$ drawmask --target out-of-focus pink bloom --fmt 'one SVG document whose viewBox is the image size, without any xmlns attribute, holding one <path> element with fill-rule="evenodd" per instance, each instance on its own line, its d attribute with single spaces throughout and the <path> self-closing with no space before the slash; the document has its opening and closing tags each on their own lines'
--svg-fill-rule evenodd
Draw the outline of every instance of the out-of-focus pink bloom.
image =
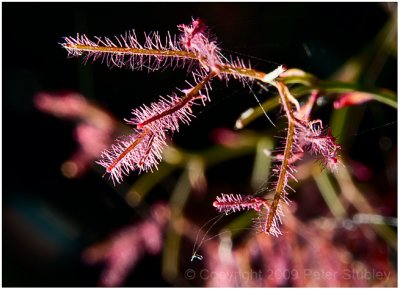
<svg viewBox="0 0 400 290">
<path fill-rule="evenodd" d="M 373 95 L 368 93 L 360 92 L 356 91 L 356 92 L 345 93 L 339 96 L 339 98 L 335 101 L 333 105 L 335 109 L 340 109 L 349 106 L 362 104 L 373 99 Z"/>
<path fill-rule="evenodd" d="M 89 105 L 85 98 L 81 94 L 74 92 L 55 92 L 57 93 L 39 92 L 34 98 L 34 102 L 37 108 L 42 111 L 50 114 L 60 118 L 80 118 L 84 115 L 87 110 Z"/>
<path fill-rule="evenodd" d="M 62 171 L 65 176 L 70 177 L 77 177 L 83 175 L 90 167 L 94 160 L 96 160 L 101 154 L 102 150 L 108 146 L 112 141 L 112 132 L 108 132 L 91 124 L 85 123 L 79 123 L 75 129 L 74 133 L 74 137 L 80 146 L 77 150 L 67 161 L 63 163 L 62 167 Z"/>
<path fill-rule="evenodd" d="M 163 243 L 162 237 L 165 226 L 169 219 L 169 208 L 164 204 L 156 204 L 152 207 L 150 217 L 140 223 L 121 230 L 112 236 L 108 241 L 94 245 L 85 250 L 83 254 L 83 258 L 86 262 L 91 263 L 106 262 L 105 267 L 101 275 L 100 284 L 102 286 L 114 287 L 121 286 L 130 272 L 143 257 L 147 253 L 152 254 L 156 254 L 161 251 Z"/>
<path fill-rule="evenodd" d="M 365 165 L 357 161 L 353 160 L 347 160 L 348 163 L 353 175 L 359 180 L 362 181 L 366 181 L 370 180 L 373 176 L 373 174 L 372 170 Z"/>
<path fill-rule="evenodd" d="M 192 159 L 188 164 L 188 175 L 190 184 L 193 190 L 193 194 L 198 195 L 202 195 L 206 193 L 207 189 L 207 180 L 205 174 L 205 166 L 204 162 L 200 159 Z"/>
<path fill-rule="evenodd" d="M 222 145 L 226 147 L 232 148 L 236 148 L 244 146 L 249 143 L 248 139 L 243 137 L 243 134 L 239 134 L 231 130 L 230 130 L 223 128 L 218 128 L 213 130 L 211 134 L 211 138 L 214 143 Z"/>
<path fill-rule="evenodd" d="M 239 287 L 244 285 L 242 279 L 243 274 L 239 270 L 237 262 L 231 248 L 231 241 L 229 235 L 223 238 L 218 242 L 212 242 L 207 244 L 205 248 L 205 252 L 207 253 L 205 263 L 207 271 L 204 271 L 201 278 L 206 280 L 206 287 Z"/>
<path fill-rule="evenodd" d="M 103 149 L 109 144 L 111 132 L 107 132 L 109 133 L 105 135 L 105 131 L 101 128 L 85 123 L 81 123 L 76 127 L 75 132 L 75 138 L 81 146 L 81 148 L 86 154 L 92 158 L 97 158 L 100 154 Z"/>
<path fill-rule="evenodd" d="M 78 122 L 74 132 L 74 137 L 79 145 L 79 147 L 68 160 L 63 163 L 61 167 L 62 172 L 66 177 L 73 178 L 81 176 L 89 169 L 94 160 L 100 157 L 102 150 L 107 147 L 113 142 L 113 138 L 116 133 L 117 127 L 117 122 L 105 111 L 88 101 L 81 94 L 74 92 L 63 92 L 57 93 L 39 92 L 34 98 L 34 102 L 37 108 L 42 111 L 60 118 L 73 120 Z"/>
</svg>

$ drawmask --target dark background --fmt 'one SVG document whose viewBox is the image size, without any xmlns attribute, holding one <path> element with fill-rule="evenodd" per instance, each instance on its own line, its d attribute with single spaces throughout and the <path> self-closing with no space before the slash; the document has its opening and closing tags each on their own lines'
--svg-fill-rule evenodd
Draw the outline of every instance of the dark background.
<svg viewBox="0 0 400 290">
<path fill-rule="evenodd" d="M 42 113 L 34 108 L 32 98 L 38 91 L 77 90 L 107 109 L 120 120 L 128 117 L 132 108 L 155 99 L 185 85 L 186 72 L 172 71 L 151 73 L 109 68 L 99 63 L 83 65 L 79 59 L 68 59 L 67 54 L 59 44 L 64 36 L 75 36 L 77 32 L 101 36 L 117 35 L 134 28 L 140 36 L 142 31 L 176 32 L 176 24 L 189 23 L 192 16 L 204 19 L 218 38 L 226 54 L 241 53 L 240 57 L 249 56 L 254 67 L 268 71 L 283 63 L 290 67 L 297 67 L 323 78 L 328 77 L 350 57 L 360 52 L 373 38 L 388 19 L 386 3 L 256 3 L 65 3 L 2 3 L 3 43 L 2 155 L 3 219 L 3 286 L 95 286 L 99 278 L 100 266 L 89 266 L 82 262 L 81 253 L 84 248 L 107 237 L 111 232 L 135 220 L 135 213 L 94 171 L 77 180 L 66 179 L 60 172 L 60 164 L 72 154 L 76 146 L 72 136 L 73 124 Z M 183 147 L 195 150 L 204 148 L 210 143 L 208 134 L 215 126 L 232 128 L 237 117 L 247 108 L 255 106 L 256 102 L 246 89 L 233 83 L 227 89 L 224 83 L 216 83 L 211 94 L 213 102 L 207 109 L 202 109 L 192 125 L 174 136 L 174 142 Z M 144 286 L 149 284 L 148 270 L 159 264 L 159 257 L 147 257 L 127 281 L 127 286 Z M 384 70 L 376 85 L 397 91 L 396 60 L 392 60 Z M 374 134 L 387 134 L 395 138 L 395 128 L 389 126 L 377 132 L 360 136 L 361 143 L 375 138 Z M 153 272 L 150 286 L 169 285 Z M 356 151 L 358 156 L 370 156 L 369 148 L 359 147 Z M 392 109 L 386 119 L 397 120 Z M 268 124 L 263 121 L 255 124 L 259 128 Z M 304 44 L 310 49 L 311 57 L 306 54 Z M 381 166 L 378 159 L 372 166 Z M 268 95 L 261 95 L 263 101 Z"/>
</svg>

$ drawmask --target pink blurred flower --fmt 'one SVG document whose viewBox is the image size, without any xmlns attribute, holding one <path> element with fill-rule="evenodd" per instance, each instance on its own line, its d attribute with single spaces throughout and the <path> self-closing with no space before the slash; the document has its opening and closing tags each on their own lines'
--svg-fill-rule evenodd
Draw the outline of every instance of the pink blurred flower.
<svg viewBox="0 0 400 290">
<path fill-rule="evenodd" d="M 34 96 L 34 102 L 36 107 L 43 112 L 53 115 L 59 118 L 77 121 L 77 125 L 74 131 L 74 137 L 79 145 L 78 149 L 74 152 L 70 158 L 62 164 L 61 169 L 63 173 L 66 177 L 73 178 L 81 176 L 88 171 L 94 160 L 100 157 L 102 151 L 112 143 L 113 137 L 116 133 L 117 127 L 117 123 L 108 113 L 87 100 L 81 94 L 74 92 L 57 92 L 53 93 L 41 92 Z"/>
<path fill-rule="evenodd" d="M 349 168 L 352 172 L 352 173 L 358 180 L 362 181 L 366 181 L 370 180 L 373 176 L 373 171 L 367 166 L 360 162 L 354 160 L 348 159 L 347 162 L 349 164 Z"/>
<path fill-rule="evenodd" d="M 368 101 L 373 100 L 373 95 L 368 93 L 360 92 L 356 91 L 356 92 L 345 93 L 339 96 L 339 98 L 335 101 L 333 105 L 335 109 L 340 109 L 349 106 L 362 104 Z"/>
<path fill-rule="evenodd" d="M 94 245 L 85 250 L 83 254 L 83 259 L 88 263 L 92 264 L 101 262 L 105 262 L 105 266 L 102 272 L 100 281 L 99 282 L 101 286 L 114 287 L 121 286 L 131 271 L 143 257 L 147 253 L 154 255 L 159 253 L 162 248 L 163 242 L 162 238 L 165 226 L 169 219 L 169 208 L 163 203 L 152 205 L 150 217 L 135 225 L 126 227 L 115 234 L 107 241 Z"/>
</svg>

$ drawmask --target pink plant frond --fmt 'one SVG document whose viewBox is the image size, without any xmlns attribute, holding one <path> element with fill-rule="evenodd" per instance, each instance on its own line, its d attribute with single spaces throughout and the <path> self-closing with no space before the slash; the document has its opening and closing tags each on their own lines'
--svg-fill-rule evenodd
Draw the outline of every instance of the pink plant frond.
<svg viewBox="0 0 400 290">
<path fill-rule="evenodd" d="M 338 154 L 341 147 L 340 145 L 336 143 L 336 138 L 332 134 L 330 128 L 323 128 L 322 122 L 319 120 L 316 120 L 309 122 L 307 126 L 297 124 L 296 128 L 299 133 L 295 135 L 296 141 L 304 151 L 308 151 L 312 155 L 316 157 L 321 160 L 322 165 L 329 168 L 330 170 L 334 170 L 338 163 Z"/>
<path fill-rule="evenodd" d="M 269 206 L 266 200 L 262 198 L 249 195 L 233 194 L 221 194 L 221 196 L 216 198 L 216 201 L 214 201 L 213 206 L 220 212 L 227 214 L 234 212 L 245 210 L 249 210 L 251 209 L 256 211 L 260 211 L 262 207 L 269 207 Z"/>
<path fill-rule="evenodd" d="M 151 124 L 151 127 L 155 130 L 162 130 L 179 131 L 179 123 L 188 124 L 194 116 L 190 107 L 192 106 L 195 100 L 181 98 L 174 94 L 173 96 L 161 97 L 159 101 L 151 103 L 149 106 L 144 105 L 132 111 L 133 118 L 127 123 L 134 125 L 139 129 Z"/>
<path fill-rule="evenodd" d="M 148 129 L 147 130 L 141 131 L 136 130 L 134 134 L 120 138 L 108 149 L 103 151 L 101 155 L 101 159 L 97 163 L 106 168 L 107 172 L 111 175 L 113 182 L 121 183 L 124 176 L 128 176 L 131 171 L 139 170 L 147 172 L 152 170 L 157 167 L 162 158 L 162 151 L 167 146 L 165 133 L 162 131 L 157 131 L 154 133 Z"/>
<path fill-rule="evenodd" d="M 198 18 L 197 20 L 192 19 L 192 21 L 191 25 L 178 25 L 179 30 L 182 32 L 180 39 L 180 41 L 183 46 L 186 50 L 189 50 L 193 48 L 193 46 L 192 42 L 194 38 L 197 38 L 204 33 L 207 29 L 207 27 L 202 20 Z"/>
<path fill-rule="evenodd" d="M 142 45 L 133 29 L 123 35 L 117 36 L 112 39 L 105 37 L 94 37 L 95 40 L 90 40 L 88 36 L 79 34 L 75 37 L 65 37 L 62 45 L 67 51 L 71 57 L 83 56 L 85 63 L 92 59 L 94 61 L 99 59 L 110 67 L 115 66 L 119 68 L 126 67 L 136 71 L 145 68 L 151 71 L 157 70 L 168 67 L 184 67 L 186 63 L 192 59 L 189 55 L 181 53 L 181 49 L 178 42 L 168 34 L 164 41 L 157 31 L 144 36 L 145 41 Z"/>
<path fill-rule="evenodd" d="M 228 58 L 223 55 L 215 37 L 213 37 L 204 23 L 200 19 L 194 20 L 188 25 L 182 24 L 177 27 L 181 32 L 179 36 L 172 35 L 168 32 L 164 40 L 158 32 L 152 32 L 148 34 L 144 34 L 144 41 L 139 40 L 134 30 L 127 32 L 123 35 L 117 36 L 113 38 L 103 37 L 94 37 L 91 39 L 84 34 L 79 34 L 75 37 L 65 37 L 64 42 L 60 44 L 65 48 L 71 57 L 83 57 L 84 62 L 100 60 L 110 67 L 116 67 L 120 68 L 125 67 L 135 70 L 147 69 L 150 71 L 160 70 L 168 67 L 184 67 L 190 72 L 197 69 L 201 79 L 206 74 L 212 72 L 216 74 L 220 79 L 224 77 L 227 81 L 232 77 L 240 81 L 245 85 L 256 78 L 270 82 L 285 70 L 281 65 L 278 69 L 279 73 L 269 74 L 258 74 L 251 70 L 251 63 L 245 64 L 244 60 L 238 58 L 234 59 L 230 56 Z"/>
<path fill-rule="evenodd" d="M 219 70 L 218 67 L 223 63 L 222 56 L 220 49 L 217 44 L 216 40 L 212 39 L 207 32 L 207 28 L 203 22 L 199 19 L 195 20 L 193 19 L 191 25 L 180 25 L 177 27 L 181 30 L 180 42 L 182 47 L 186 50 L 192 52 L 197 56 L 200 63 L 206 71 L 212 70 L 218 74 Z"/>
<path fill-rule="evenodd" d="M 159 101 L 133 109 L 131 119 L 126 122 L 136 127 L 131 135 L 120 139 L 113 145 L 102 153 L 101 160 L 97 162 L 105 167 L 114 182 L 120 183 L 124 176 L 135 170 L 144 171 L 152 171 L 162 159 L 162 152 L 166 145 L 166 134 L 179 131 L 181 123 L 188 125 L 195 116 L 192 108 L 196 105 L 204 105 L 210 101 L 211 81 L 216 76 L 227 81 L 231 78 L 241 81 L 245 85 L 254 80 L 275 86 L 278 91 L 284 114 L 288 122 L 286 137 L 282 137 L 281 147 L 276 149 L 275 162 L 272 168 L 272 183 L 274 187 L 274 199 L 270 205 L 263 199 L 258 197 L 229 194 L 222 194 L 213 204 L 219 212 L 228 213 L 251 209 L 259 212 L 266 207 L 257 222 L 263 232 L 275 236 L 282 234 L 279 229 L 283 217 L 282 203 L 289 203 L 288 190 L 294 191 L 287 183 L 291 180 L 297 181 L 295 175 L 297 171 L 295 163 L 307 153 L 320 159 L 323 165 L 332 169 L 337 165 L 339 146 L 329 130 L 324 127 L 321 120 L 310 120 L 311 111 L 319 93 L 315 90 L 303 108 L 284 83 L 278 79 L 287 69 L 282 64 L 268 74 L 253 69 L 240 58 L 225 57 L 221 52 L 216 39 L 211 36 L 206 25 L 199 19 L 193 19 L 189 25 L 179 25 L 180 36 L 172 36 L 168 33 L 164 40 L 157 32 L 144 34 L 144 42 L 139 41 L 134 31 L 129 32 L 113 39 L 97 37 L 93 41 L 85 35 L 79 35 L 75 38 L 66 37 L 63 46 L 71 56 L 83 56 L 85 61 L 100 59 L 109 66 L 156 70 L 172 66 L 184 66 L 188 63 L 187 68 L 192 75 L 194 84 L 187 82 L 190 87 L 181 91 L 182 97 L 175 94 L 165 97 L 161 97 Z"/>
<path fill-rule="evenodd" d="M 178 131 L 180 123 L 189 124 L 194 115 L 191 108 L 201 98 L 203 105 L 208 98 L 203 96 L 201 91 L 216 74 L 210 73 L 205 77 L 195 86 L 183 91 L 186 94 L 181 98 L 176 95 L 161 98 L 158 102 L 154 102 L 148 106 L 145 105 L 132 111 L 133 117 L 126 123 L 136 126 L 135 133 L 129 136 L 119 140 L 109 149 L 104 151 L 98 164 L 104 166 L 114 181 L 120 183 L 124 175 L 128 175 L 130 171 L 134 171 L 138 169 L 141 171 L 152 171 L 162 159 L 162 151 L 167 146 L 166 141 L 166 133 Z"/>
<path fill-rule="evenodd" d="M 336 143 L 336 139 L 332 136 L 331 131 L 323 127 L 322 121 L 318 119 L 309 121 L 311 109 L 317 97 L 316 92 L 311 96 L 308 103 L 302 108 L 298 107 L 293 97 L 289 92 L 287 87 L 282 83 L 276 81 L 275 85 L 278 89 L 288 122 L 287 135 L 283 140 L 283 145 L 276 156 L 276 161 L 272 168 L 272 177 L 277 179 L 273 183 L 275 190 L 274 199 L 265 217 L 261 214 L 256 222 L 258 226 L 261 226 L 262 231 L 275 236 L 281 234 L 279 226 L 282 222 L 283 212 L 281 202 L 289 203 L 288 194 L 288 190 L 293 190 L 288 184 L 289 180 L 293 180 L 297 182 L 295 175 L 297 171 L 293 164 L 307 152 L 320 159 L 322 164 L 332 169 L 338 164 L 337 157 L 340 146 Z M 294 104 L 296 108 L 295 112 L 290 104 Z"/>
</svg>

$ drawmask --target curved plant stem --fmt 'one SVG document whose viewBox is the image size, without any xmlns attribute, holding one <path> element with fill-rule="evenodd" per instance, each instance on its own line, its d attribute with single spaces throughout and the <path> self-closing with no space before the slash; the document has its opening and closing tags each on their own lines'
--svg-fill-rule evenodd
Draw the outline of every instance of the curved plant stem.
<svg viewBox="0 0 400 290">
<path fill-rule="evenodd" d="M 374 100 L 395 108 L 397 108 L 397 95 L 393 92 L 389 90 L 385 89 L 371 88 L 365 88 L 356 83 L 350 83 L 332 80 L 320 80 L 314 76 L 309 74 L 304 75 L 306 76 L 296 77 L 289 77 L 282 79 L 285 84 L 301 84 L 305 86 L 301 89 L 294 89 L 293 92 L 294 96 L 297 93 L 298 96 L 306 94 L 315 89 L 320 91 L 326 94 L 341 93 L 352 92 L 356 91 L 368 93 L 372 95 Z"/>
<path fill-rule="evenodd" d="M 286 84 L 295 84 L 300 86 L 291 89 L 291 94 L 296 98 L 298 98 L 312 93 L 312 91 L 317 90 L 324 94 L 328 95 L 359 91 L 367 93 L 371 95 L 372 99 L 381 103 L 397 109 L 397 95 L 393 92 L 387 89 L 369 88 L 365 88 L 357 84 L 337 81 L 321 80 L 310 74 L 306 73 L 302 76 L 296 76 L 281 78 L 280 80 Z M 240 116 L 237 122 L 243 128 L 259 117 L 263 116 L 264 114 L 263 110 L 258 106 L 248 111 Z M 274 96 L 261 104 L 263 109 L 267 112 L 279 106 L 278 96 Z"/>
</svg>

